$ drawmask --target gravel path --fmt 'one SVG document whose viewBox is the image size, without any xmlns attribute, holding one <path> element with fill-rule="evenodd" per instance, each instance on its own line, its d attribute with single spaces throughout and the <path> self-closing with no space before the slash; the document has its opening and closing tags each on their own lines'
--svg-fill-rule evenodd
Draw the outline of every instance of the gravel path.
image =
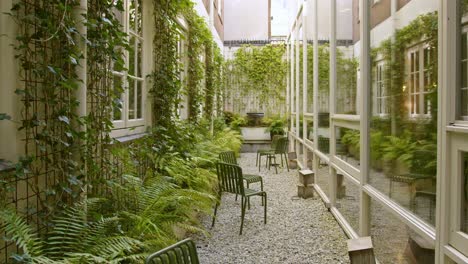
<svg viewBox="0 0 468 264">
<path fill-rule="evenodd" d="M 296 264 L 305 263 L 349 263 L 346 245 L 346 236 L 333 217 L 324 206 L 321 200 L 317 197 L 305 200 L 297 198 L 297 170 L 288 171 L 284 168 L 279 169 L 279 173 L 275 175 L 274 168 L 270 171 L 264 168 L 258 173 L 258 169 L 255 165 L 255 153 L 244 153 L 239 161 L 245 173 L 254 174 L 260 174 L 264 179 L 265 189 L 268 195 L 268 223 L 263 225 L 263 208 L 260 202 L 260 198 L 253 198 L 251 210 L 247 210 L 244 225 L 243 235 L 239 237 L 240 217 L 240 199 L 236 202 L 233 195 L 224 194 L 222 200 L 215 226 L 211 231 L 212 236 L 208 238 L 201 237 L 196 240 L 201 263 L 269 263 L 292 263 Z M 211 219 L 206 218 L 204 222 L 206 226 L 211 226 Z M 258 187 L 251 184 L 251 188 Z"/>
</svg>

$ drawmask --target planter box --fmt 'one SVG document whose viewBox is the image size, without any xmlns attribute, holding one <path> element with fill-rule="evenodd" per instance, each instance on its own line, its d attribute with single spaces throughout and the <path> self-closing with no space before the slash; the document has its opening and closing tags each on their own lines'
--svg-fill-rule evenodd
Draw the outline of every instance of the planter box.
<svg viewBox="0 0 468 264">
<path fill-rule="evenodd" d="M 270 135 L 270 133 L 265 131 L 267 127 L 241 127 L 241 133 L 244 141 L 269 141 L 271 140 Z"/>
</svg>

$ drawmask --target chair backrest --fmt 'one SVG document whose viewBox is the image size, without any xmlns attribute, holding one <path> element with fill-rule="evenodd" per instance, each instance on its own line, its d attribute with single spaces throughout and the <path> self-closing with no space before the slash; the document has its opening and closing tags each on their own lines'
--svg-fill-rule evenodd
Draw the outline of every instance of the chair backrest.
<svg viewBox="0 0 468 264">
<path fill-rule="evenodd" d="M 235 164 L 237 165 L 237 161 L 235 153 L 232 151 L 227 151 L 220 153 L 219 156 L 220 161 L 224 163 Z"/>
<path fill-rule="evenodd" d="M 195 243 L 189 238 L 181 241 L 175 244 L 170 246 L 150 255 L 146 259 L 145 263 L 148 264 L 199 264 L 199 259 L 197 254 L 196 247 Z"/>
<path fill-rule="evenodd" d="M 277 144 L 275 148 L 275 152 L 276 154 L 280 154 L 287 153 L 288 149 L 288 144 L 289 142 L 287 137 L 281 137 L 280 139 L 279 137 Z"/>
<path fill-rule="evenodd" d="M 219 185 L 220 191 L 225 192 L 236 194 L 244 195 L 244 190 L 242 170 L 238 165 L 220 162 L 218 162 L 216 166 L 217 168 L 218 183 Z"/>
<path fill-rule="evenodd" d="M 283 137 L 282 135 L 274 135 L 272 138 L 271 145 L 271 149 L 275 149 L 276 147 L 276 145 L 279 139 Z"/>
</svg>

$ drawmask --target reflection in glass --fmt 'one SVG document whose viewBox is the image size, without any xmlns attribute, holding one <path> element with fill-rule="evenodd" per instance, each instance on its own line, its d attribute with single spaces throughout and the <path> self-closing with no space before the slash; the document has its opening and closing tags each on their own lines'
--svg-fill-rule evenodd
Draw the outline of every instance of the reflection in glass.
<svg viewBox="0 0 468 264">
<path fill-rule="evenodd" d="M 356 232 L 360 231 L 359 230 L 359 188 L 356 186 L 343 175 L 338 173 L 337 176 L 337 185 L 336 189 L 337 193 L 337 202 L 340 213 L 342 214 L 354 230 Z"/>
<path fill-rule="evenodd" d="M 460 28 L 461 32 L 460 43 L 460 67 L 460 76 L 459 80 L 460 84 L 459 98 L 460 102 L 460 107 L 459 113 L 461 121 L 462 120 L 468 121 L 468 5 L 467 1 L 460 1 L 461 5 L 460 12 Z"/>
<path fill-rule="evenodd" d="M 399 21 L 406 21 L 393 31 L 389 31 L 387 37 L 381 32 L 387 30 L 377 21 L 371 21 L 372 64 L 371 79 L 373 83 L 371 93 L 372 114 L 370 136 L 370 170 L 369 183 L 392 199 L 412 212 L 431 225 L 435 224 L 436 178 L 437 164 L 437 77 L 438 17 L 436 12 L 423 13 L 413 12 L 401 12 Z M 371 19 L 377 19 L 378 5 L 373 5 L 371 9 Z M 428 3 L 424 2 L 428 9 L 434 7 Z M 410 8 L 407 4 L 403 9 Z"/>
<path fill-rule="evenodd" d="M 336 135 L 336 156 L 356 168 L 359 168 L 360 152 L 360 134 L 359 130 L 354 130 L 340 127 L 336 127 L 335 131 Z"/>
<path fill-rule="evenodd" d="M 135 95 L 136 97 L 135 90 L 135 84 L 137 81 L 130 79 L 129 82 L 128 104 L 129 107 L 128 112 L 128 118 L 131 119 L 135 119 L 136 114 L 135 101 Z"/>
<path fill-rule="evenodd" d="M 137 118 L 142 118 L 142 85 L 142 81 L 137 81 L 137 114 Z"/>
<path fill-rule="evenodd" d="M 122 120 L 122 114 L 123 102 L 122 98 L 123 94 L 123 86 L 122 77 L 118 76 L 114 76 L 113 81 L 114 94 L 113 107 L 113 120 Z"/>
<path fill-rule="evenodd" d="M 373 200 L 371 203 L 371 235 L 375 254 L 380 263 L 385 264 L 393 264 L 434 263 L 435 253 L 433 242 L 427 240 L 406 226 L 402 221 L 386 210 L 382 206 Z"/>
<path fill-rule="evenodd" d="M 336 2 L 336 47 L 337 45 L 336 56 L 337 85 L 336 92 L 336 114 L 357 114 L 357 86 L 358 82 L 357 78 L 357 74 L 359 63 L 359 59 L 355 53 L 353 35 L 353 0 L 341 0 Z"/>
<path fill-rule="evenodd" d="M 462 204 L 461 212 L 462 210 L 461 227 L 462 232 L 468 233 L 468 153 L 464 153 L 463 156 L 463 168 L 462 173 L 463 171 L 462 184 L 462 199 L 461 197 Z"/>
<path fill-rule="evenodd" d="M 316 182 L 317 184 L 326 195 L 327 197 L 331 197 L 329 195 L 329 167 L 324 161 L 320 160 L 320 162 L 318 172 L 316 176 Z"/>
</svg>

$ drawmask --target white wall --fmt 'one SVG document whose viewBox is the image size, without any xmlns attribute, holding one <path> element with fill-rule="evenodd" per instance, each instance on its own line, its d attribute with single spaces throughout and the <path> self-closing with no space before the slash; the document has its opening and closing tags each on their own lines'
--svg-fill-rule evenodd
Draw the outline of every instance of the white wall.
<svg viewBox="0 0 468 264">
<path fill-rule="evenodd" d="M 216 29 L 213 23 L 213 19 L 210 19 L 210 14 L 208 13 L 202 0 L 192 0 L 195 4 L 195 10 L 199 16 L 203 17 L 204 18 L 212 33 L 214 40 L 217 44 L 219 48 L 223 51 L 223 42 Z M 225 0 L 225 6 L 227 1 L 228 3 L 229 1 L 230 0 Z"/>
<path fill-rule="evenodd" d="M 420 15 L 432 12 L 438 10 L 438 0 L 412 0 L 406 5 L 402 8 L 396 12 L 395 16 L 387 19 L 378 25 L 370 31 L 371 43 L 372 47 L 378 46 L 381 42 L 389 38 L 393 35 L 395 29 L 400 29 L 408 25 L 412 21 Z"/>
<path fill-rule="evenodd" d="M 226 41 L 233 40 L 249 39 L 250 40 L 265 40 L 269 38 L 268 33 L 268 25 L 269 21 L 268 12 L 268 0 L 226 0 L 224 10 L 224 38 Z"/>
</svg>

